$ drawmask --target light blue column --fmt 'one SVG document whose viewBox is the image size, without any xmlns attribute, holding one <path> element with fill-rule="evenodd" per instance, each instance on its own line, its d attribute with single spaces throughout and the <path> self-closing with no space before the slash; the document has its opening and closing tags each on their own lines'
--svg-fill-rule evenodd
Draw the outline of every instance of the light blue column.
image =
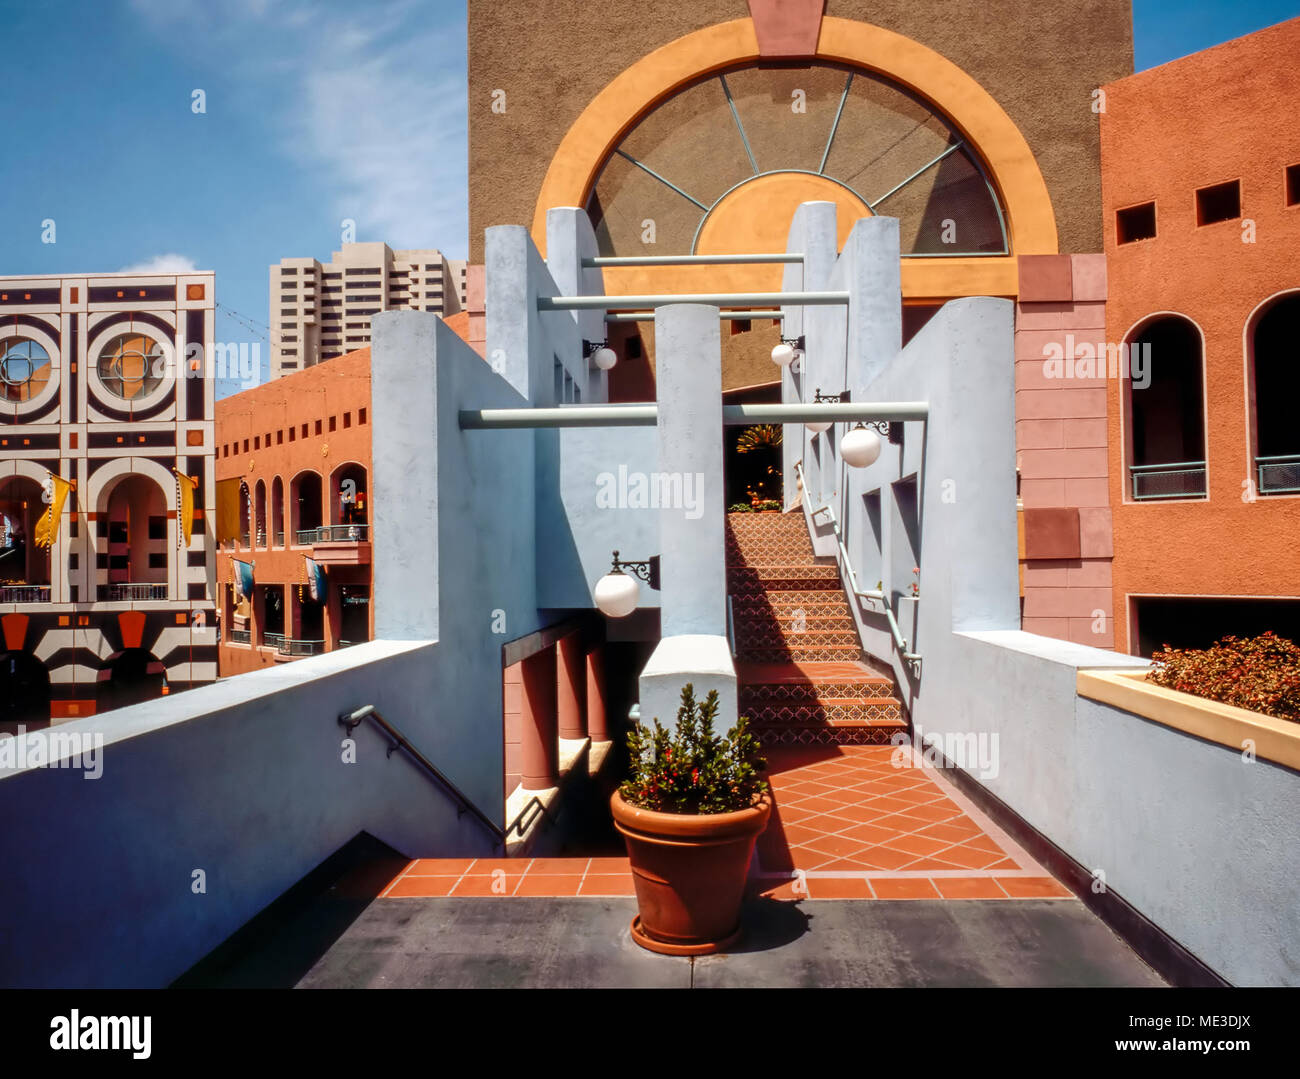
<svg viewBox="0 0 1300 1079">
<path fill-rule="evenodd" d="M 555 207 L 547 211 L 547 267 L 561 295 L 605 295 L 603 272 L 599 267 L 583 267 L 583 260 L 599 256 L 598 245 L 590 219 L 585 211 L 574 207 Z M 599 369 L 589 357 L 585 365 L 581 399 L 585 403 L 602 403 L 608 401 L 608 373 Z M 605 339 L 607 331 L 603 311 L 581 310 L 568 313 L 575 323 L 582 340 L 597 342 Z"/>
<path fill-rule="evenodd" d="M 725 596 L 724 503 L 721 407 L 720 328 L 717 308 L 703 305 L 673 305 L 658 309 L 655 320 L 658 421 L 658 472 L 649 476 L 652 506 L 658 489 L 662 575 L 662 636 L 681 634 L 725 634 Z"/>
</svg>

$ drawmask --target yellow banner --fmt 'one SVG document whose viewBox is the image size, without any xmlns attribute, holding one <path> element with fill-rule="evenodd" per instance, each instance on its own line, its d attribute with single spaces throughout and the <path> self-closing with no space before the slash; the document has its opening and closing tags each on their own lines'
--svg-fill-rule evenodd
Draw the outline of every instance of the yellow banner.
<svg viewBox="0 0 1300 1079">
<path fill-rule="evenodd" d="M 180 524 L 178 542 L 181 549 L 188 549 L 192 534 L 194 514 L 194 493 L 197 486 L 197 479 L 181 473 L 175 469 L 172 470 L 177 479 L 178 497 L 178 519 Z"/>
<path fill-rule="evenodd" d="M 71 483 L 51 473 L 50 478 L 52 497 L 47 510 L 38 521 L 35 528 L 34 541 L 38 547 L 50 548 L 58 534 L 59 526 L 63 508 L 71 488 Z"/>
</svg>

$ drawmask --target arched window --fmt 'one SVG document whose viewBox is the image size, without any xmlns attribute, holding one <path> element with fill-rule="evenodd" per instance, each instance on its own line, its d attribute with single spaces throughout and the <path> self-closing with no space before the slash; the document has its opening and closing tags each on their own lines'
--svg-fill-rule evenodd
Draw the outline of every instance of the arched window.
<svg viewBox="0 0 1300 1079">
<path fill-rule="evenodd" d="M 274 547 L 284 547 L 285 520 L 284 513 L 284 487 L 282 477 L 276 476 L 272 482 L 271 505 L 271 522 L 270 526 L 272 533 L 271 542 Z"/>
<path fill-rule="evenodd" d="M 1252 321 L 1247 336 L 1254 418 L 1254 480 L 1260 495 L 1300 494 L 1300 425 L 1295 415 L 1300 396 L 1300 292 L 1291 292 L 1266 305 Z"/>
<path fill-rule="evenodd" d="M 240 546 L 245 549 L 251 549 L 252 515 L 252 496 L 247 483 L 241 480 L 239 495 L 240 523 L 239 528 Z"/>
<path fill-rule="evenodd" d="M 643 253 L 645 218 L 654 218 L 657 246 L 670 251 L 704 253 L 739 250 L 783 250 L 791 213 L 802 202 L 817 198 L 837 202 L 846 221 L 877 214 L 898 218 L 903 255 L 944 256 L 1006 254 L 1010 250 L 1003 209 L 977 152 L 949 120 L 904 87 L 879 74 L 855 67 L 819 61 L 794 68 L 750 63 L 708 75 L 680 89 L 637 120 L 605 159 L 587 204 L 603 255 Z"/>
<path fill-rule="evenodd" d="M 292 542 L 301 545 L 309 545 L 317 542 L 319 530 L 323 522 L 322 481 L 320 475 L 311 471 L 303 471 L 293 478 L 290 487 L 290 502 Z"/>
<path fill-rule="evenodd" d="M 1197 326 L 1179 315 L 1161 315 L 1145 323 L 1128 338 L 1129 365 L 1125 388 L 1128 425 L 1129 493 L 1134 501 L 1205 498 L 1207 469 L 1205 432 L 1202 339 Z"/>
<path fill-rule="evenodd" d="M 267 494 L 265 482 L 258 479 L 255 490 L 254 510 L 255 518 L 255 547 L 264 548 L 268 545 L 266 513 L 267 509 L 266 498 Z"/>
</svg>

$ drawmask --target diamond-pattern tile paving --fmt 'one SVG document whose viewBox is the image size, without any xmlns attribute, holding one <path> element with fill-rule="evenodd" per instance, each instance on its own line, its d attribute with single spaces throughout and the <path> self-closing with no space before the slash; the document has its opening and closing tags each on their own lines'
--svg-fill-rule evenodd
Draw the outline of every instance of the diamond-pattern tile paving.
<svg viewBox="0 0 1300 1079">
<path fill-rule="evenodd" d="M 772 823 L 757 845 L 757 877 L 776 890 L 778 881 L 794 879 L 794 898 L 919 898 L 972 899 L 1069 896 L 1069 892 L 956 790 L 938 769 L 924 765 L 907 749 L 904 763 L 896 763 L 897 749 L 889 746 L 815 746 L 766 749 L 775 806 Z"/>
</svg>

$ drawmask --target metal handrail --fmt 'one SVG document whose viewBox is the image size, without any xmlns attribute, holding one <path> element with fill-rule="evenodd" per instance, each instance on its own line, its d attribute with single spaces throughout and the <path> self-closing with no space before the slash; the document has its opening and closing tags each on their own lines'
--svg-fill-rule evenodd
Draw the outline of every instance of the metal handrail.
<svg viewBox="0 0 1300 1079">
<path fill-rule="evenodd" d="M 1203 498 L 1206 492 L 1204 482 L 1199 491 L 1178 492 L 1142 495 L 1138 493 L 1138 479 L 1148 476 L 1205 474 L 1207 470 L 1207 462 L 1202 460 L 1129 466 L 1132 497 L 1134 501 L 1145 501 L 1171 499 Z"/>
<path fill-rule="evenodd" d="M 112 583 L 98 586 L 97 593 L 101 602 L 139 602 L 165 600 L 168 598 L 168 585 L 164 583 L 154 583 L 150 582 L 140 583 L 132 582 L 130 583 Z"/>
<path fill-rule="evenodd" d="M 1255 463 L 1257 478 L 1257 489 L 1262 494 L 1290 494 L 1300 491 L 1300 486 L 1293 486 L 1283 485 L 1273 486 L 1265 481 L 1265 470 L 1271 468 L 1285 468 L 1292 465 L 1300 465 L 1300 454 L 1288 454 L 1286 455 L 1256 456 Z"/>
<path fill-rule="evenodd" d="M 504 846 L 511 832 L 517 832 L 521 839 L 539 814 L 554 824 L 554 819 L 540 799 L 534 795 L 512 822 L 504 830 L 478 808 L 466 794 L 431 762 L 396 728 L 384 718 L 373 705 L 367 705 L 353 711 L 340 714 L 336 721 L 350 733 L 368 718 L 392 740 L 386 754 L 390 757 L 399 747 L 430 776 L 442 785 L 458 803 L 458 818 L 468 812 L 493 834 L 498 844 Z M 536 805 L 538 812 L 525 819 Z"/>
<path fill-rule="evenodd" d="M 51 586 L 45 585 L 0 585 L 0 603 L 50 603 Z"/>
<path fill-rule="evenodd" d="M 919 670 L 922 659 L 921 654 L 909 650 L 908 642 L 902 632 L 895 615 L 882 590 L 865 590 L 861 589 L 832 506 L 826 503 L 814 508 L 809 505 L 809 515 L 814 518 L 823 514 L 827 516 L 837 543 L 837 563 L 848 581 L 850 592 L 859 599 L 878 601 L 886 618 L 895 647 L 904 661 L 915 666 Z M 801 461 L 797 461 L 794 467 L 801 484 L 801 503 L 808 501 L 807 481 Z"/>
<path fill-rule="evenodd" d="M 730 649 L 733 659 L 737 656 L 737 650 L 734 621 L 734 607 L 732 594 L 728 593 L 726 598 L 727 600 L 727 620 L 726 627 L 728 640 Z"/>
</svg>

